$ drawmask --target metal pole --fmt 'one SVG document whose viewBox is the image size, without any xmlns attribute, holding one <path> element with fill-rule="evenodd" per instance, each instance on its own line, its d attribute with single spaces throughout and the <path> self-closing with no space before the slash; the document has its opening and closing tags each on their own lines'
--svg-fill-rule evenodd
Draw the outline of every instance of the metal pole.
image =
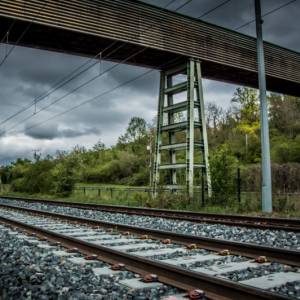
<svg viewBox="0 0 300 300">
<path fill-rule="evenodd" d="M 153 173 L 152 166 L 152 132 L 150 127 L 149 134 L 149 185 L 151 188 L 152 184 L 152 171 Z"/>
<path fill-rule="evenodd" d="M 201 202 L 201 206 L 204 207 L 205 205 L 205 188 L 204 177 L 205 173 L 203 167 L 201 170 L 201 197 L 202 201 Z"/>
<path fill-rule="evenodd" d="M 255 0 L 256 25 L 257 41 L 257 52 L 259 85 L 260 105 L 261 131 L 262 162 L 262 212 L 272 212 L 272 198 L 271 175 L 270 150 L 269 137 L 268 114 L 267 102 L 266 95 L 266 82 L 265 71 L 264 54 L 264 50 L 262 32 L 262 24 L 261 9 L 260 0 Z"/>
</svg>

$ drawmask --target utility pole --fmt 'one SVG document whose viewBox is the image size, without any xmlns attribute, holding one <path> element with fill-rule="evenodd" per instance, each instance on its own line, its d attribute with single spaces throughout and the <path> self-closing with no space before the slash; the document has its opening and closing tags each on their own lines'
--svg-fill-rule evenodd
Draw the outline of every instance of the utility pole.
<svg viewBox="0 0 300 300">
<path fill-rule="evenodd" d="M 261 5 L 260 0 L 254 0 L 255 2 L 256 25 L 257 43 L 257 52 L 258 74 L 259 87 L 260 103 L 260 112 L 261 130 L 262 164 L 262 212 L 272 212 L 272 196 L 271 173 L 270 152 L 269 133 L 268 116 L 268 112 L 266 94 L 266 79 L 265 72 L 264 51 L 262 31 L 262 25 L 263 21 L 261 15 Z"/>
</svg>

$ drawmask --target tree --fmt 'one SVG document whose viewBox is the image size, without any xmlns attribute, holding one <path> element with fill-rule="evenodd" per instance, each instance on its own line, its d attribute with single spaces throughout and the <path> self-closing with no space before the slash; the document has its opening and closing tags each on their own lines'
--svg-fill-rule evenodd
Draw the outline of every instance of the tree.
<svg viewBox="0 0 300 300">
<path fill-rule="evenodd" d="M 144 137 L 146 137 L 145 136 L 147 132 L 146 127 L 147 129 L 146 121 L 142 118 L 137 117 L 133 117 L 130 121 L 125 134 L 119 137 L 118 143 L 123 144 L 128 144 L 136 141 Z"/>
<path fill-rule="evenodd" d="M 257 92 L 255 89 L 249 88 L 237 88 L 234 94 L 232 99 L 233 107 L 233 114 L 236 122 L 235 127 L 235 131 L 236 135 L 234 144 L 236 149 L 235 153 L 238 157 L 243 159 L 248 162 L 257 162 L 260 158 L 260 147 L 259 130 L 260 126 L 259 117 L 259 102 Z"/>
<path fill-rule="evenodd" d="M 100 140 L 93 146 L 93 150 L 96 151 L 100 151 L 105 150 L 105 144 Z"/>
<path fill-rule="evenodd" d="M 238 123 L 237 128 L 241 130 L 241 132 L 248 134 L 255 134 L 259 128 L 259 103 L 257 93 L 255 89 L 247 88 L 237 88 L 231 101 L 235 104 L 233 107 L 235 116 Z"/>
<path fill-rule="evenodd" d="M 270 127 L 275 129 L 278 133 L 286 135 L 290 138 L 295 138 L 300 132 L 300 99 L 290 96 L 285 96 L 273 93 L 268 97 L 270 104 Z"/>
<path fill-rule="evenodd" d="M 214 130 L 216 130 L 220 124 L 222 120 L 224 111 L 223 110 L 223 109 L 214 103 L 213 102 L 209 102 L 206 109 L 207 122 L 207 126 L 208 124 L 210 126 L 212 124 Z"/>
</svg>

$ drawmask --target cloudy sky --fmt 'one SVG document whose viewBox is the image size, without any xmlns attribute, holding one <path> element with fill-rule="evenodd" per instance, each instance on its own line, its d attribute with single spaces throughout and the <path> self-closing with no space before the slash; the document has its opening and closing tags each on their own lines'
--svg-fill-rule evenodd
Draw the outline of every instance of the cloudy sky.
<svg viewBox="0 0 300 300">
<path fill-rule="evenodd" d="M 159 74 L 155 71 L 140 79 L 94 101 L 90 102 L 56 118 L 51 117 L 98 95 L 145 71 L 145 69 L 121 65 L 68 96 L 64 96 L 81 84 L 98 74 L 100 67 L 102 71 L 114 65 L 108 62 L 96 65 L 80 77 L 67 84 L 21 114 L 4 123 L 4 121 L 24 107 L 30 106 L 36 98 L 45 93 L 58 81 L 77 67 L 86 62 L 86 58 L 20 47 L 16 47 L 5 63 L 0 68 L 0 164 L 4 164 L 18 157 L 32 157 L 33 150 L 37 149 L 44 154 L 48 153 L 53 154 L 57 150 L 68 150 L 78 144 L 89 148 L 100 139 L 108 146 L 113 145 L 117 140 L 118 136 L 124 132 L 129 121 L 132 116 L 140 116 L 151 122 L 156 115 Z M 300 0 L 297 0 L 287 6 L 265 17 L 264 28 L 264 39 L 275 44 L 300 52 Z M 225 5 L 204 17 L 205 21 L 232 29 L 236 28 L 254 18 L 253 0 L 231 0 Z M 225 107 L 229 107 L 231 96 L 237 86 L 205 80 L 204 84 L 205 102 L 214 102 Z M 180 10 L 181 13 L 196 17 L 225 1 L 221 0 L 194 0 Z M 291 0 L 262 0 L 262 12 L 267 13 Z M 255 26 L 253 22 L 238 31 L 255 36 Z M 171 0 L 144 0 L 155 5 L 164 6 Z M 187 0 L 178 0 L 167 8 L 174 10 Z M 1 44 L 0 49 L 0 58 L 4 57 L 6 45 Z M 46 107 L 54 101 L 58 101 L 54 106 Z"/>
</svg>

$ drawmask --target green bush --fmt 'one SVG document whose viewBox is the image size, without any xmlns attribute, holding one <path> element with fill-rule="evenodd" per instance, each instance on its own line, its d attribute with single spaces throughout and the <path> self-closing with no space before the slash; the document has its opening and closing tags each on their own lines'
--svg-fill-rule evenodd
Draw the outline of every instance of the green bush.
<svg viewBox="0 0 300 300">
<path fill-rule="evenodd" d="M 76 160 L 72 158 L 68 158 L 64 163 L 59 163 L 53 168 L 52 172 L 53 188 L 52 193 L 63 196 L 69 196 L 72 192 L 74 188 L 76 180 L 76 178 L 74 172 L 76 164 Z"/>
<path fill-rule="evenodd" d="M 230 200 L 235 195 L 236 191 L 236 175 L 238 164 L 237 160 L 231 153 L 227 144 L 223 144 L 216 150 L 211 154 L 210 159 L 211 180 L 212 188 L 212 199 L 213 204 L 228 204 Z"/>
</svg>

